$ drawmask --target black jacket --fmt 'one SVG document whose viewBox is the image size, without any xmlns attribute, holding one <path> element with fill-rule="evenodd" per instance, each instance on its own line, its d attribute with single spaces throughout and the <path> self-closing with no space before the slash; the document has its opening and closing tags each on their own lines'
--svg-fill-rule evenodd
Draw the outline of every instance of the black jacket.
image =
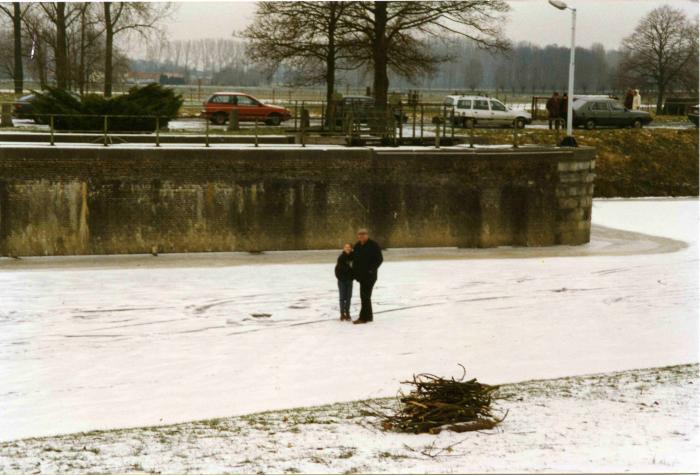
<svg viewBox="0 0 700 475">
<path fill-rule="evenodd" d="M 560 117 L 566 120 L 567 119 L 568 109 L 568 97 L 562 97 L 559 102 L 560 113 Z"/>
<path fill-rule="evenodd" d="M 353 280 L 354 276 L 353 267 L 353 253 L 347 254 L 343 251 L 338 258 L 337 263 L 335 267 L 335 275 L 337 279 L 342 280 Z"/>
<path fill-rule="evenodd" d="M 558 118 L 560 114 L 560 97 L 550 97 L 546 104 L 546 110 L 547 108 L 549 118 Z"/>
<path fill-rule="evenodd" d="M 360 282 L 367 279 L 377 279 L 377 271 L 383 262 L 383 258 L 380 246 L 374 241 L 370 239 L 363 245 L 357 242 L 354 247 L 353 267 L 355 279 Z"/>
</svg>

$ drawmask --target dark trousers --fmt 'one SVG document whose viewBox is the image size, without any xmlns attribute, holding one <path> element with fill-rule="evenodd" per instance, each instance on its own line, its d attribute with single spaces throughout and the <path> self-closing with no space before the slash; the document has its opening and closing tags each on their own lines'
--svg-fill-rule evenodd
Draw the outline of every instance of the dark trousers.
<svg viewBox="0 0 700 475">
<path fill-rule="evenodd" d="M 373 287 L 376 281 L 376 277 L 368 277 L 360 281 L 360 286 L 361 308 L 359 319 L 366 321 L 373 321 L 373 315 L 371 298 Z"/>
<path fill-rule="evenodd" d="M 353 286 L 353 279 L 347 280 L 338 279 L 339 299 L 340 306 L 340 310 L 341 314 L 345 314 L 349 315 L 352 296 Z"/>
</svg>

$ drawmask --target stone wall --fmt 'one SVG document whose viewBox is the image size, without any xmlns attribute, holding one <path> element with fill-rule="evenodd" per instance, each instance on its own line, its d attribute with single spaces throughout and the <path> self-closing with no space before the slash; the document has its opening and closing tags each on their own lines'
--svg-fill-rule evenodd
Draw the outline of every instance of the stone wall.
<svg viewBox="0 0 700 475">
<path fill-rule="evenodd" d="M 104 148 L 22 147 L 0 147 L 0 254 L 12 256 L 162 252 L 248 251 L 337 248 L 354 238 L 354 230 L 364 225 L 384 247 L 460 246 L 465 247 L 576 245 L 589 242 L 595 156 L 592 149 L 470 149 L 460 147 L 437 149 L 280 147 L 242 148 Z"/>
</svg>

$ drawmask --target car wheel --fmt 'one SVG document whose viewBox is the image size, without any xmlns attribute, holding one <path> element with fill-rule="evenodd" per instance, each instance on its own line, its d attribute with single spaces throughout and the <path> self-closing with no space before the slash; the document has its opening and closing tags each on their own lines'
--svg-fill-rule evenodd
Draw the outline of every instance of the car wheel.
<svg viewBox="0 0 700 475">
<path fill-rule="evenodd" d="M 224 125 L 226 121 L 227 117 L 224 113 L 219 112 L 219 113 L 214 114 L 211 119 L 212 123 L 218 125 Z"/>
<path fill-rule="evenodd" d="M 265 122 L 269 125 L 275 126 L 279 126 L 280 125 L 282 121 L 282 117 L 280 115 L 276 114 L 270 114 Z"/>
<path fill-rule="evenodd" d="M 463 123 L 464 123 L 464 127 L 469 129 L 475 126 L 475 121 L 472 119 L 465 119 Z"/>
<path fill-rule="evenodd" d="M 641 120 L 637 119 L 632 123 L 632 127 L 636 129 L 641 129 L 643 126 L 643 124 Z"/>
<path fill-rule="evenodd" d="M 592 119 L 588 119 L 585 123 L 585 127 L 587 130 L 591 130 L 595 129 L 596 125 L 595 121 Z"/>
<path fill-rule="evenodd" d="M 515 127 L 518 129 L 522 129 L 524 128 L 526 124 L 524 119 L 522 118 L 517 118 L 515 121 Z"/>
</svg>

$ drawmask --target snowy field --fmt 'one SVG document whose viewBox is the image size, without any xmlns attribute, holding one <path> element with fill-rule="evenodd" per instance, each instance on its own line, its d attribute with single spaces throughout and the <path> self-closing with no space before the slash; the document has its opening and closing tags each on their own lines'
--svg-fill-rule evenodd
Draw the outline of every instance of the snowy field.
<svg viewBox="0 0 700 475">
<path fill-rule="evenodd" d="M 252 257 L 245 262 L 221 254 L 218 266 L 196 257 L 167 258 L 168 265 L 151 265 L 161 257 L 99 258 L 84 266 L 79 259 L 0 259 L 0 441 L 92 430 L 157 425 L 395 395 L 400 381 L 419 371 L 451 375 L 459 362 L 483 382 L 496 384 L 698 362 L 698 200 L 595 200 L 593 214 L 595 229 L 592 245 L 574 248 L 428 252 L 424 258 L 412 251 L 387 251 L 375 292 L 375 323 L 358 327 L 337 322 L 336 284 L 333 276 L 334 252 L 281 253 Z M 569 401 L 550 414 L 572 410 L 581 403 Z M 676 412 L 677 420 L 692 418 L 694 413 Z M 508 471 L 508 467 L 496 464 L 490 470 Z M 675 461 L 666 461 L 679 470 L 686 466 Z M 667 391 L 651 383 L 649 391 Z M 631 231 L 616 234 L 606 227 Z M 698 404 L 691 391 L 689 406 Z M 549 445 L 561 443 L 554 434 Z M 546 459 L 538 467 L 546 470 Z"/>
<path fill-rule="evenodd" d="M 494 430 L 463 434 L 445 431 L 436 436 L 387 433 L 377 429 L 380 421 L 366 412 L 393 409 L 395 398 L 336 404 L 156 427 L 84 433 L 0 443 L 0 473 L 90 474 L 105 473 L 347 473 L 603 472 L 698 472 L 698 418 L 698 364 L 540 381 L 501 386 L 496 407 L 502 412 L 509 411 L 503 423 Z"/>
</svg>

